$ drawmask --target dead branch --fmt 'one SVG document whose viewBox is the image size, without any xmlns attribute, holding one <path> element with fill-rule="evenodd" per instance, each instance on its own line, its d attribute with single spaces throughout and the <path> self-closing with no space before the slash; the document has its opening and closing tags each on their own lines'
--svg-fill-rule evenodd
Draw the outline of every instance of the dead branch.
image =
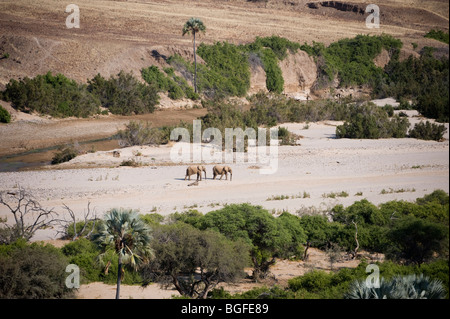
<svg viewBox="0 0 450 319">
<path fill-rule="evenodd" d="M 12 214 L 15 222 L 14 226 L 6 225 L 7 228 L 15 230 L 17 238 L 23 238 L 28 241 L 35 235 L 36 231 L 50 227 L 56 222 L 54 216 L 58 214 L 53 209 L 46 209 L 41 206 L 39 202 L 36 201 L 32 195 L 23 188 L 19 187 L 18 191 L 12 192 L 0 192 L 0 204 L 6 206 Z M 26 221 L 28 220 L 32 221 L 30 223 Z"/>
<path fill-rule="evenodd" d="M 67 212 L 69 216 L 69 220 L 65 219 L 67 218 L 55 220 L 62 229 L 57 231 L 57 233 L 61 234 L 65 237 L 68 237 L 69 231 L 69 227 L 73 226 L 73 232 L 72 241 L 74 241 L 80 237 L 84 237 L 86 238 L 90 236 L 94 230 L 96 222 L 98 219 L 96 216 L 95 210 L 91 212 L 90 205 L 89 201 L 87 207 L 87 212 L 84 213 L 83 220 L 83 225 L 80 231 L 77 231 L 77 224 L 78 222 L 75 214 L 72 209 L 65 204 L 63 204 L 63 207 Z M 89 222 L 93 222 L 91 228 L 87 234 L 84 234 L 89 224 Z M 93 217 L 89 218 L 92 212 Z"/>
</svg>

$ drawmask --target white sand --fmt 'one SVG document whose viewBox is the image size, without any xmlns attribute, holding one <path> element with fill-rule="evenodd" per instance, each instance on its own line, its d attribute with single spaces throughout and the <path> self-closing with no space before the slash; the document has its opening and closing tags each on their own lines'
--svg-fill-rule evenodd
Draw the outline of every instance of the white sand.
<svg viewBox="0 0 450 319">
<path fill-rule="evenodd" d="M 303 136 L 300 146 L 279 146 L 279 169 L 274 175 L 261 175 L 254 164 L 242 163 L 233 165 L 233 181 L 212 180 L 212 165 L 207 165 L 207 178 L 197 186 L 188 187 L 189 182 L 184 180 L 186 165 L 167 165 L 170 160 L 170 147 L 137 147 L 121 150 L 121 158 L 113 158 L 111 152 L 98 152 L 81 156 L 61 166 L 103 164 L 112 168 L 70 169 L 0 173 L 0 191 L 13 189 L 19 185 L 31 191 L 42 205 L 63 213 L 62 205 L 67 204 L 81 219 L 89 201 L 99 216 L 114 207 L 138 209 L 143 215 L 153 210 L 162 215 L 194 208 L 204 212 L 219 208 L 225 204 L 246 202 L 263 206 L 268 209 L 278 211 L 287 210 L 292 213 L 304 208 L 330 209 L 337 204 L 349 205 L 364 198 L 376 204 L 395 199 L 402 200 L 414 200 L 437 189 L 449 190 L 449 152 L 448 131 L 444 142 L 427 141 L 412 139 L 355 140 L 334 138 L 335 126 L 341 123 L 328 121 L 321 123 L 310 123 L 307 130 L 304 123 L 282 125 Z M 113 167 L 129 157 L 150 165 L 141 167 Z M 37 232 L 35 240 L 49 239 L 54 236 L 54 229 Z M 268 201 L 272 196 L 283 195 L 298 197 L 299 193 L 302 198 Z M 328 193 L 348 192 L 348 197 L 326 198 Z M 11 216 L 6 207 L 0 206 L 0 217 Z M 303 191 L 308 193 L 310 198 L 303 198 Z M 379 194 L 384 188 L 389 194 Z M 138 150 L 140 156 L 134 156 Z M 355 195 L 362 192 L 362 196 Z"/>
<path fill-rule="evenodd" d="M 392 200 L 403 200 L 412 201 L 439 188 L 449 192 L 449 150 L 448 131 L 443 142 L 408 139 L 355 140 L 345 139 L 335 139 L 335 126 L 341 123 L 328 121 L 319 123 L 310 123 L 307 130 L 304 123 L 281 125 L 302 136 L 299 146 L 283 146 L 279 148 L 279 169 L 274 175 L 260 175 L 254 164 L 233 164 L 233 181 L 212 180 L 212 165 L 208 165 L 207 178 L 196 186 L 188 187 L 189 182 L 184 180 L 186 165 L 170 165 L 170 147 L 137 147 L 121 149 L 121 158 L 114 158 L 110 152 L 98 152 L 81 156 L 59 167 L 78 167 L 82 165 L 103 165 L 107 168 L 69 169 L 0 173 L 0 191 L 14 189 L 19 185 L 30 191 L 43 206 L 53 208 L 64 216 L 63 204 L 69 205 L 81 219 L 89 201 L 99 216 L 114 207 L 137 209 L 144 214 L 152 211 L 164 215 L 193 208 L 205 213 L 231 203 L 248 203 L 260 205 L 272 211 L 307 212 L 330 209 L 337 204 L 349 205 L 364 198 L 376 204 Z M 121 298 L 170 298 L 177 291 L 161 289 L 157 284 L 144 289 L 134 286 L 123 285 Z M 115 298 L 115 287 L 97 283 L 81 286 L 78 298 Z M 281 262 L 277 270 L 280 277 L 286 280 L 307 270 L 307 265 Z M 125 159 L 135 159 L 150 166 L 136 167 L 114 167 Z M 36 234 L 34 240 L 54 239 L 56 229 L 47 229 Z M 244 283 L 226 288 L 232 291 L 246 290 L 254 287 L 249 283 Z M 4 206 L 0 206 L 0 217 L 8 217 L 11 222 L 13 217 Z M 350 196 L 329 198 L 326 194 L 346 191 Z M 266 200 L 277 195 L 302 196 L 281 200 Z M 309 197 L 303 199 L 303 192 L 309 193 Z M 409 118 L 414 123 L 421 119 Z M 383 189 L 389 193 L 381 194 Z M 319 256 L 322 261 L 327 257 Z"/>
</svg>

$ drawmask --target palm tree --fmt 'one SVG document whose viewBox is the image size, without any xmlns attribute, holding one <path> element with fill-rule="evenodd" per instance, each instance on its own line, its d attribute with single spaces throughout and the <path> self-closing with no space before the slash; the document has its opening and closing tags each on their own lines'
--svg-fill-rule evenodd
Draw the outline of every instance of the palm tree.
<svg viewBox="0 0 450 319">
<path fill-rule="evenodd" d="M 105 215 L 104 222 L 100 231 L 94 236 L 94 240 L 104 252 L 98 256 L 101 261 L 106 253 L 112 251 L 118 255 L 118 275 L 117 282 L 116 299 L 119 299 L 120 293 L 120 286 L 124 271 L 122 265 L 131 265 L 136 270 L 140 264 L 148 262 L 151 255 L 151 251 L 149 247 L 150 239 L 150 230 L 144 222 L 139 217 L 136 212 L 131 210 L 113 209 Z"/>
<path fill-rule="evenodd" d="M 201 32 L 205 33 L 206 29 L 205 25 L 203 23 L 200 19 L 196 18 L 190 18 L 185 24 L 182 30 L 182 35 L 188 34 L 192 33 L 193 37 L 194 59 L 195 68 L 194 81 L 194 88 L 196 94 L 197 92 L 197 71 L 196 50 L 196 34 L 200 32 Z"/>
<path fill-rule="evenodd" d="M 423 276 L 423 274 L 418 275 L 412 274 L 413 275 L 401 276 L 395 276 L 392 280 L 387 281 L 382 278 L 380 280 L 380 286 L 376 288 L 368 285 L 366 280 L 359 281 L 355 281 L 350 285 L 349 289 L 344 298 L 351 299 L 441 299 L 445 298 L 446 294 L 443 284 L 440 280 L 434 279 L 432 280 L 428 277 Z"/>
</svg>

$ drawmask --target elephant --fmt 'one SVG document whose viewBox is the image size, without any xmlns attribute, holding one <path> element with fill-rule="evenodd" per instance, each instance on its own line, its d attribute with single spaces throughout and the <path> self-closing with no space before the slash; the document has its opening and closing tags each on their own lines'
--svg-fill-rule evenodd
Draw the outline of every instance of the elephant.
<svg viewBox="0 0 450 319">
<path fill-rule="evenodd" d="M 190 176 L 194 174 L 197 174 L 197 181 L 200 180 L 201 182 L 202 178 L 201 173 L 203 171 L 205 174 L 205 180 L 206 178 L 206 167 L 201 165 L 195 166 L 197 165 L 190 165 L 186 170 L 186 172 L 185 181 L 187 177 L 189 181 L 190 180 Z"/>
<path fill-rule="evenodd" d="M 225 173 L 226 181 L 227 179 L 228 173 L 230 173 L 230 182 L 232 179 L 232 169 L 228 166 L 221 166 L 217 165 L 213 167 L 213 179 L 215 179 L 217 175 L 220 175 L 220 179 L 219 179 L 220 181 Z"/>
</svg>

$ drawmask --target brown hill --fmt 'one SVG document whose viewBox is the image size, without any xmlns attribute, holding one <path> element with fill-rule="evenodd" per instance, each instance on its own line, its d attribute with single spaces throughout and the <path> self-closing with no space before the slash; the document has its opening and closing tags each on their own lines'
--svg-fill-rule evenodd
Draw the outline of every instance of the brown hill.
<svg viewBox="0 0 450 319">
<path fill-rule="evenodd" d="M 407 47 L 412 41 L 419 44 L 418 51 L 425 45 L 448 47 L 436 41 L 423 38 L 424 33 L 433 27 L 448 30 L 448 1 L 424 1 L 409 0 L 385 1 L 380 5 L 381 15 L 381 29 L 367 29 L 365 25 L 366 14 L 338 10 L 334 1 L 318 2 L 317 9 L 310 8 L 311 1 L 249 1 L 241 0 L 219 1 L 215 0 L 191 1 L 184 0 L 128 1 L 95 1 L 81 0 L 77 1 L 80 11 L 80 29 L 66 29 L 65 21 L 69 13 L 65 13 L 66 3 L 53 0 L 23 0 L 14 2 L 0 3 L 0 56 L 7 54 L 8 58 L 0 59 L 0 90 L 12 78 L 31 77 L 51 70 L 83 82 L 99 73 L 105 76 L 118 73 L 121 69 L 139 74 L 140 69 L 153 64 L 164 65 L 161 55 L 177 53 L 187 58 L 192 58 L 190 37 L 181 37 L 181 29 L 185 21 L 193 16 L 201 18 L 207 26 L 207 33 L 199 40 L 208 43 L 223 41 L 242 43 L 253 41 L 256 36 L 278 35 L 300 43 L 318 41 L 326 43 L 363 33 L 368 34 L 391 34 L 403 40 Z M 264 74 L 260 73 L 253 75 L 254 90 L 258 90 Z M 366 3 L 357 1 L 350 4 L 365 9 Z M 302 69 L 293 72 L 302 74 Z"/>
</svg>

